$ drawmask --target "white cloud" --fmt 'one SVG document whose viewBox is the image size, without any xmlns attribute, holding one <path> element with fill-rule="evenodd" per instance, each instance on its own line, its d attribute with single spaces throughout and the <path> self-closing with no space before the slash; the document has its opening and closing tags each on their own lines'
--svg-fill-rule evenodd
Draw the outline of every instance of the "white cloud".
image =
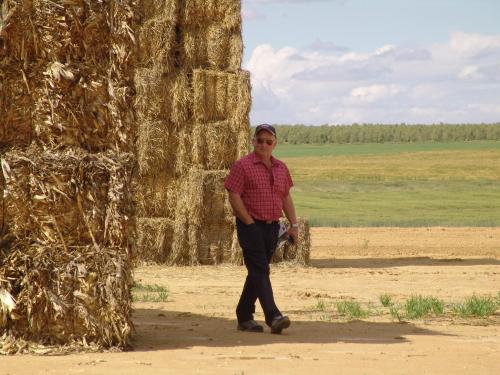
<svg viewBox="0 0 500 375">
<path fill-rule="evenodd" d="M 393 96 L 402 91 L 395 84 L 387 85 L 376 84 L 374 85 L 354 88 L 350 94 L 351 97 L 361 101 L 366 102 L 372 103 L 388 97 Z"/>
<path fill-rule="evenodd" d="M 275 49 L 269 44 L 260 45 L 254 49 L 245 68 L 251 71 L 254 102 L 251 115 L 252 122 L 297 123 L 315 124 L 364 122 L 388 123 L 481 122 L 500 121 L 500 106 L 497 102 L 500 95 L 500 47 L 500 36 L 485 36 L 454 32 L 446 43 L 425 46 L 403 47 L 386 44 L 370 53 L 361 53 L 343 48 L 339 50 L 334 42 L 322 41 L 319 47 L 328 46 L 333 48 L 310 48 L 299 49 L 289 48 Z"/>
<path fill-rule="evenodd" d="M 455 32 L 451 34 L 450 43 L 449 43 L 452 50 L 462 57 L 474 57 L 483 54 L 497 53 L 500 52 L 500 36 L 487 36 L 479 34 L 470 34 L 462 32 Z"/>
</svg>

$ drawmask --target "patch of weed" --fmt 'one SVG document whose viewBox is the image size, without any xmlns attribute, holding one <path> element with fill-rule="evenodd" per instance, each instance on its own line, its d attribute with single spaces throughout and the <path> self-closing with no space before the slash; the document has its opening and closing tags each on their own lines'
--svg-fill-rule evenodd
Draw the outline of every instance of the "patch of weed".
<svg viewBox="0 0 500 375">
<path fill-rule="evenodd" d="M 166 302 L 168 299 L 168 288 L 155 284 L 153 285 L 136 283 L 134 282 L 132 289 L 132 302 Z"/>
<path fill-rule="evenodd" d="M 435 315 L 442 315 L 444 311 L 444 302 L 436 297 L 429 296 L 425 297 L 420 295 L 412 296 L 406 302 L 404 307 L 405 309 L 405 316 L 410 319 L 414 319 L 424 317 L 430 315 L 431 313 Z"/>
<path fill-rule="evenodd" d="M 390 295 L 386 293 L 385 293 L 381 295 L 380 294 L 379 299 L 381 303 L 384 307 L 388 307 L 393 305 L 392 299 Z"/>
<path fill-rule="evenodd" d="M 365 317 L 369 315 L 368 311 L 364 310 L 361 306 L 359 302 L 355 301 L 343 301 L 336 304 L 339 315 L 345 316 L 351 319 L 354 318 L 361 318 Z"/>
<path fill-rule="evenodd" d="M 462 317 L 486 317 L 492 315 L 500 305 L 498 298 L 486 297 L 479 297 L 475 295 L 468 298 L 464 302 L 453 305 L 453 312 Z"/>
</svg>

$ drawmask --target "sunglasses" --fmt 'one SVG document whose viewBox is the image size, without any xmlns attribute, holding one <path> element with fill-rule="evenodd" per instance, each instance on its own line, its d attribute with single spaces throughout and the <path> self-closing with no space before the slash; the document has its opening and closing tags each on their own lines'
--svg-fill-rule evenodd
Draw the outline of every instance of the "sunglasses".
<svg viewBox="0 0 500 375">
<path fill-rule="evenodd" d="M 275 141 L 271 139 L 267 139 L 257 138 L 257 143 L 260 144 L 266 143 L 267 145 L 271 146 L 274 142 Z"/>
</svg>

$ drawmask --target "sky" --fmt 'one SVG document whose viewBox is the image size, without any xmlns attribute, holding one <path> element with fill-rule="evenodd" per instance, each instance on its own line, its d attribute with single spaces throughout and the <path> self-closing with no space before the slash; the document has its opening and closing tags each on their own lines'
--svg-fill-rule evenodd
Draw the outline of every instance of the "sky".
<svg viewBox="0 0 500 375">
<path fill-rule="evenodd" d="M 242 0 L 244 55 L 243 68 L 251 71 L 253 104 L 250 118 L 253 125 L 261 123 L 318 125 L 324 124 L 381 123 L 389 124 L 482 123 L 500 122 L 500 0 Z"/>
</svg>

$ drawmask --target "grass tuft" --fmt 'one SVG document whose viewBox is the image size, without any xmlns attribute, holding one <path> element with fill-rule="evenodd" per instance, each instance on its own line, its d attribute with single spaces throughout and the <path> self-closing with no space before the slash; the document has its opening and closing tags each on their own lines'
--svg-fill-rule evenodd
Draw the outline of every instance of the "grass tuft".
<svg viewBox="0 0 500 375">
<path fill-rule="evenodd" d="M 393 305 L 392 299 L 390 295 L 386 293 L 385 293 L 381 295 L 380 294 L 379 299 L 381 303 L 384 307 L 388 307 Z"/>
<path fill-rule="evenodd" d="M 486 317 L 491 315 L 495 313 L 496 309 L 500 306 L 500 301 L 490 297 L 479 297 L 475 295 L 466 299 L 465 302 L 456 304 L 452 308 L 454 313 L 462 317 Z"/>
<path fill-rule="evenodd" d="M 337 303 L 337 308 L 339 315 L 345 316 L 349 318 L 349 319 L 356 318 L 361 318 L 366 317 L 369 315 L 368 311 L 364 310 L 361 306 L 359 302 L 353 301 L 343 301 Z"/>
<path fill-rule="evenodd" d="M 326 304 L 324 300 L 318 300 L 316 304 L 317 305 L 314 305 L 313 309 L 320 311 L 325 311 L 326 309 Z"/>
<path fill-rule="evenodd" d="M 168 288 L 155 284 L 153 285 L 136 283 L 134 282 L 132 289 L 132 302 L 166 302 L 168 299 Z"/>
<path fill-rule="evenodd" d="M 442 315 L 444 311 L 444 302 L 438 298 L 430 296 L 424 297 L 420 295 L 415 296 L 411 296 L 406 302 L 404 307 L 405 309 L 405 316 L 410 319 L 415 319 L 427 316 L 431 314 L 438 315 Z"/>
</svg>

